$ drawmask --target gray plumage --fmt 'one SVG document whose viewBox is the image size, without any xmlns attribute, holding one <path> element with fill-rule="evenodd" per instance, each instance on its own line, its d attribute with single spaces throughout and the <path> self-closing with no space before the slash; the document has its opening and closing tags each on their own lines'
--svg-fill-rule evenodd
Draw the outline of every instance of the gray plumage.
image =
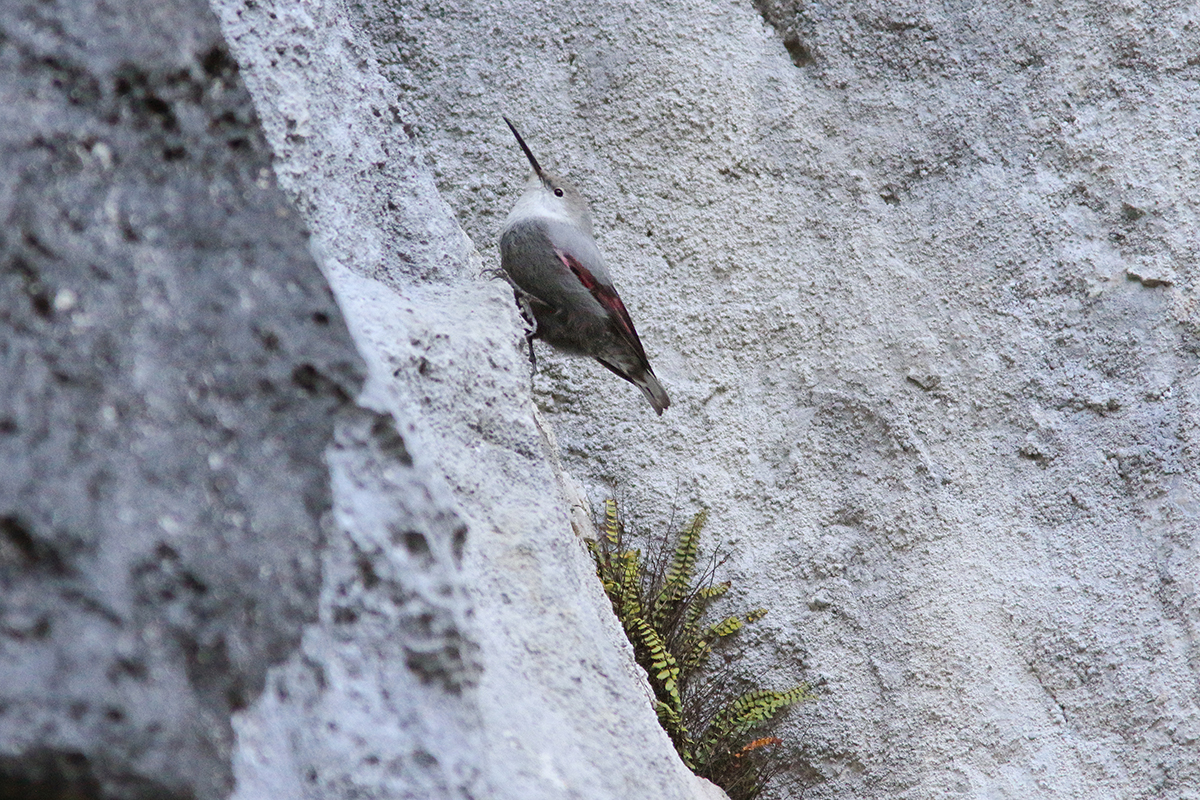
<svg viewBox="0 0 1200 800">
<path fill-rule="evenodd" d="M 609 370 L 638 387 L 659 415 L 671 402 L 652 370 L 632 322 L 616 290 L 594 238 L 592 224 L 586 201 L 572 185 L 543 170 L 511 122 L 505 119 L 534 169 L 522 195 L 508 216 L 500 238 L 501 266 L 512 284 L 519 303 L 535 328 L 529 335 L 571 354 L 593 357 Z"/>
</svg>

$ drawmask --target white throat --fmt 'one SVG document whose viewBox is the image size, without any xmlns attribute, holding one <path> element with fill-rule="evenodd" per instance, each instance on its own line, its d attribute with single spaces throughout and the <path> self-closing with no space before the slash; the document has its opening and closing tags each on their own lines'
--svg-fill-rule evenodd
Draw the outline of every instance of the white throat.
<svg viewBox="0 0 1200 800">
<path fill-rule="evenodd" d="M 525 193 L 521 196 L 510 212 L 505 222 L 506 228 L 523 221 L 534 220 L 559 222 L 578 227 L 578 222 L 571 217 L 563 203 L 543 190 L 533 190 Z"/>
</svg>

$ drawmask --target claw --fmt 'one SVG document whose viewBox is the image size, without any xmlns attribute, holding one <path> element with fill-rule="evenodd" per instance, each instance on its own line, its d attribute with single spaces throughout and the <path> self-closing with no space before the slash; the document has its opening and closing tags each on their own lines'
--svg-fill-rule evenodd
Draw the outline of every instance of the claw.
<svg viewBox="0 0 1200 800">
<path fill-rule="evenodd" d="M 514 293 L 520 312 L 523 318 L 530 327 L 527 333 L 527 339 L 536 336 L 538 329 L 538 323 L 529 296 L 522 292 L 516 291 Z"/>
<path fill-rule="evenodd" d="M 519 287 L 507 272 L 500 268 L 483 270 L 482 274 L 492 279 L 503 279 L 512 287 L 518 308 L 523 318 L 529 327 L 525 333 L 525 337 L 529 352 L 529 359 L 535 374 L 537 370 L 536 358 L 533 346 L 533 340 L 537 337 L 538 327 L 537 318 L 533 310 L 532 301 L 537 299 Z"/>
<path fill-rule="evenodd" d="M 521 292 L 515 292 L 517 303 L 523 318 L 530 327 L 525 333 L 525 337 L 529 352 L 529 358 L 535 374 L 537 369 L 536 358 L 533 346 L 533 341 L 537 334 L 538 328 L 537 318 L 533 312 L 532 306 L 528 296 Z"/>
<path fill-rule="evenodd" d="M 529 352 L 529 359 L 532 366 L 532 370 L 533 374 L 536 374 L 537 368 L 536 358 L 533 345 L 534 331 L 530 331 L 525 336 Z"/>
</svg>

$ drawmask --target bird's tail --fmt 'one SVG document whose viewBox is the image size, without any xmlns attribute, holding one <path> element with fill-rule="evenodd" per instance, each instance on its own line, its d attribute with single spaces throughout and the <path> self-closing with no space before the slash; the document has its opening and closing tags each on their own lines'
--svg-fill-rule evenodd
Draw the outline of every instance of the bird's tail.
<svg viewBox="0 0 1200 800">
<path fill-rule="evenodd" d="M 662 414 L 664 410 L 670 406 L 670 400 L 665 390 L 652 371 L 648 367 L 641 375 L 631 378 L 631 382 L 641 390 L 658 415 Z"/>
<path fill-rule="evenodd" d="M 600 363 L 615 374 L 634 385 L 641 390 L 658 415 L 662 414 L 664 410 L 670 406 L 670 401 L 665 390 L 654 374 L 651 368 L 643 361 L 641 366 L 634 370 L 628 371 L 602 358 L 596 358 Z"/>
</svg>

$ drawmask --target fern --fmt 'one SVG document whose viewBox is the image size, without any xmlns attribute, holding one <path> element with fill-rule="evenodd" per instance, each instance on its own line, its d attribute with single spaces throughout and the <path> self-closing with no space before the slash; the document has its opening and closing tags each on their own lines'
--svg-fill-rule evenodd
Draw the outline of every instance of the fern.
<svg viewBox="0 0 1200 800">
<path fill-rule="evenodd" d="M 617 510 L 615 499 L 608 499 L 605 503 L 605 508 L 604 521 L 601 529 L 608 544 L 615 548 L 619 546 L 619 534 Z"/>
<path fill-rule="evenodd" d="M 660 556 L 657 568 L 648 569 L 638 549 L 625 549 L 625 532 L 614 500 L 606 500 L 598 540 L 586 542 L 597 566 L 597 573 L 641 665 L 646 671 L 656 697 L 655 712 L 687 767 L 723 787 L 733 800 L 753 800 L 771 777 L 765 748 L 780 742 L 772 736 L 745 741 L 752 730 L 771 721 L 788 706 L 812 697 L 804 685 L 782 692 L 757 689 L 723 702 L 710 703 L 691 687 L 692 680 L 706 664 L 714 646 L 766 615 L 766 609 L 754 609 L 743 617 L 731 614 L 713 625 L 701 626 L 710 604 L 730 591 L 730 582 L 713 583 L 712 566 L 697 580 L 700 534 L 708 518 L 702 510 L 681 533 L 668 559 Z"/>
<path fill-rule="evenodd" d="M 659 627 L 664 627 L 669 617 L 674 616 L 690 592 L 698 551 L 699 536 L 707 519 L 707 511 L 701 511 L 696 515 L 691 524 L 683 531 L 677 544 L 662 588 L 656 595 L 652 611 L 652 623 Z"/>
<path fill-rule="evenodd" d="M 728 753 L 734 752 L 728 742 L 739 739 L 754 728 L 774 718 L 781 710 L 802 700 L 813 699 L 806 685 L 801 685 L 785 692 L 765 690 L 755 690 L 742 695 L 719 711 L 702 736 L 694 758 L 701 768 L 708 764 L 711 758 L 723 748 Z"/>
<path fill-rule="evenodd" d="M 761 608 L 750 611 L 746 616 L 746 622 L 751 624 L 756 622 L 767 614 L 768 610 L 764 608 Z"/>
</svg>

